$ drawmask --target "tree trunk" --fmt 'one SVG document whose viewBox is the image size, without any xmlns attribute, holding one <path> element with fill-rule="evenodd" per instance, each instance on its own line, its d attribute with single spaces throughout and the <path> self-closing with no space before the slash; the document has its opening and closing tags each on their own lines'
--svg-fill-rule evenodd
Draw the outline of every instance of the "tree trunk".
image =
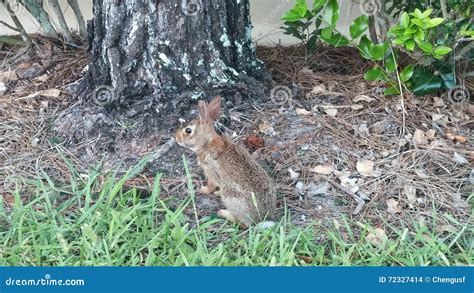
<svg viewBox="0 0 474 293">
<path fill-rule="evenodd" d="M 257 58 L 251 36 L 251 27 L 248 0 L 159 0 L 155 1 L 141 0 L 133 1 L 93 0 L 94 20 L 88 24 L 91 60 L 86 75 L 74 88 L 74 93 L 79 103 L 61 115 L 56 124 L 56 129 L 64 136 L 74 141 L 81 141 L 99 133 L 106 135 L 114 134 L 115 121 L 128 119 L 143 126 L 142 132 L 151 131 L 149 122 L 150 116 L 156 122 L 173 119 L 169 115 L 191 108 L 196 100 L 220 94 L 224 97 L 262 98 L 269 88 L 271 79 L 263 64 Z"/>
</svg>

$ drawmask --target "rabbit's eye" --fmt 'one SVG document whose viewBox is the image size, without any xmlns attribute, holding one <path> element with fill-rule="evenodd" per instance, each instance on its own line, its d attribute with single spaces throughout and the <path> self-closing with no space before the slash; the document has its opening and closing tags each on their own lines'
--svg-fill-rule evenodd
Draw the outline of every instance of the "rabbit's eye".
<svg viewBox="0 0 474 293">
<path fill-rule="evenodd" d="M 192 129 L 189 127 L 188 126 L 185 130 L 185 131 L 187 134 L 191 134 L 192 133 Z"/>
</svg>

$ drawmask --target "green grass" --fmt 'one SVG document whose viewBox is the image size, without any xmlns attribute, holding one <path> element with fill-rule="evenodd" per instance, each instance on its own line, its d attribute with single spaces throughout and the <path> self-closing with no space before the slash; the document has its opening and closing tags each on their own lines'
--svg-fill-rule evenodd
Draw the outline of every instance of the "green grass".
<svg viewBox="0 0 474 293">
<path fill-rule="evenodd" d="M 240 230 L 220 219 L 199 219 L 199 225 L 194 227 L 189 226 L 190 219 L 184 213 L 184 209 L 192 209 L 195 213 L 189 217 L 194 219 L 197 214 L 191 185 L 188 199 L 173 205 L 175 198 L 160 198 L 160 175 L 156 176 L 150 196 L 143 197 L 135 190 L 126 190 L 122 188 L 125 181 L 139 172 L 140 165 L 120 178 L 110 174 L 104 182 L 97 170 L 84 179 L 73 172 L 69 186 L 58 186 L 44 173 L 37 179 L 27 184 L 33 185 L 36 192 L 31 202 L 21 203 L 19 191 L 15 193 L 15 206 L 8 212 L 0 201 L 0 266 L 53 265 L 93 266 L 100 265 L 135 266 L 147 265 L 198 266 L 339 265 L 474 265 L 472 248 L 473 226 L 464 225 L 455 232 L 434 232 L 423 226 L 411 232 L 409 228 L 384 226 L 388 238 L 379 245 L 373 245 L 365 238 L 375 230 L 367 223 L 353 223 L 343 218 L 324 231 L 310 225 L 306 228 L 297 227 L 288 222 L 289 213 L 275 226 L 266 230 L 254 228 Z M 304 263 L 300 256 L 311 256 L 311 264 Z M 317 235 L 324 235 L 323 240 L 317 239 Z"/>
</svg>

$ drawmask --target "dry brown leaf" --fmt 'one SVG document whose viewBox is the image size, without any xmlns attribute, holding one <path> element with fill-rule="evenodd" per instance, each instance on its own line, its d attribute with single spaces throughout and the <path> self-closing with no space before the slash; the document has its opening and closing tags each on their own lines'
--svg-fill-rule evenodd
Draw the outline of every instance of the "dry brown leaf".
<svg viewBox="0 0 474 293">
<path fill-rule="evenodd" d="M 426 138 L 429 140 L 433 140 L 435 139 L 436 131 L 434 129 L 430 129 L 426 131 L 425 134 Z"/>
<path fill-rule="evenodd" d="M 387 210 L 390 214 L 394 214 L 401 213 L 402 211 L 399 205 L 399 202 L 394 199 L 391 198 L 386 201 L 388 208 L 387 206 Z"/>
<path fill-rule="evenodd" d="M 256 135 L 250 135 L 246 137 L 245 137 L 243 142 L 246 147 L 252 151 L 254 151 L 260 148 L 263 148 L 264 146 L 264 142 L 263 138 Z"/>
<path fill-rule="evenodd" d="M 313 70 L 310 68 L 306 66 L 304 66 L 299 72 L 299 73 L 304 74 L 314 74 Z"/>
<path fill-rule="evenodd" d="M 323 107 L 322 109 L 328 116 L 335 117 L 337 114 L 338 110 L 336 108 L 330 107 Z"/>
<path fill-rule="evenodd" d="M 22 97 L 19 99 L 24 99 L 33 98 L 38 96 L 53 97 L 59 97 L 61 93 L 60 90 L 56 89 L 46 89 L 48 90 L 44 90 L 36 92 L 27 96 Z"/>
<path fill-rule="evenodd" d="M 442 98 L 438 97 L 433 97 L 433 106 L 436 107 L 444 107 L 445 105 L 445 104 Z"/>
<path fill-rule="evenodd" d="M 2 193 L 3 201 L 7 206 L 7 207 L 11 208 L 13 207 L 15 203 L 15 199 L 13 195 L 14 194 L 8 193 Z M 1 200 L 0 203 L 1 205 Z"/>
<path fill-rule="evenodd" d="M 412 208 L 417 201 L 416 190 L 416 189 L 414 186 L 406 184 L 403 189 L 404 193 L 408 200 L 410 208 Z"/>
<path fill-rule="evenodd" d="M 305 109 L 301 108 L 296 108 L 295 112 L 299 115 L 303 115 L 303 116 L 311 114 L 311 112 Z"/>
<path fill-rule="evenodd" d="M 416 145 L 422 145 L 427 144 L 427 140 L 425 136 L 425 134 L 422 130 L 418 129 L 416 129 L 413 136 L 414 141 Z"/>
<path fill-rule="evenodd" d="M 356 95 L 358 96 L 354 97 L 353 102 L 357 103 L 358 102 L 365 102 L 370 103 L 376 99 L 374 99 L 366 95 Z"/>
<path fill-rule="evenodd" d="M 456 228 L 451 225 L 447 224 L 443 225 L 441 225 L 436 227 L 436 230 L 439 232 L 448 232 L 452 233 L 456 232 Z"/>
<path fill-rule="evenodd" d="M 455 152 L 453 156 L 453 160 L 458 163 L 462 165 L 463 164 L 468 164 L 469 162 L 465 157 L 456 152 Z"/>
<path fill-rule="evenodd" d="M 446 116 L 442 114 L 438 114 L 434 113 L 432 115 L 432 121 L 436 122 L 437 121 L 441 120 L 446 117 Z"/>
<path fill-rule="evenodd" d="M 461 143 L 465 143 L 467 140 L 464 136 L 460 135 L 455 135 L 454 140 L 457 142 Z"/>
<path fill-rule="evenodd" d="M 333 172 L 333 168 L 331 166 L 323 165 L 318 165 L 311 169 L 310 170 L 310 171 L 318 174 L 328 175 L 332 173 Z"/>
<path fill-rule="evenodd" d="M 360 104 L 354 104 L 350 106 L 352 110 L 359 110 L 364 108 L 364 106 Z"/>
<path fill-rule="evenodd" d="M 300 177 L 300 173 L 299 173 L 295 171 L 292 168 L 288 168 L 288 173 L 289 171 L 290 177 L 291 179 L 295 180 Z"/>
<path fill-rule="evenodd" d="M 373 245 L 379 247 L 383 245 L 383 243 L 388 239 L 384 230 L 380 228 L 375 228 L 373 232 L 368 233 L 367 237 L 366 235 L 366 240 Z"/>
<path fill-rule="evenodd" d="M 415 172 L 415 173 L 419 178 L 426 179 L 430 177 L 427 175 L 425 170 L 420 169 L 416 169 Z"/>
<path fill-rule="evenodd" d="M 261 123 L 260 123 L 258 127 L 259 127 L 259 132 L 260 132 L 266 135 L 273 135 L 275 132 L 272 125 L 267 121 L 266 120 Z"/>
<path fill-rule="evenodd" d="M 314 86 L 311 92 L 311 94 L 316 95 L 322 94 L 326 92 L 326 88 L 325 88 L 324 84 L 322 84 Z"/>
<path fill-rule="evenodd" d="M 446 132 L 446 136 L 449 140 L 453 141 L 455 139 L 455 135 L 454 134 L 450 132 Z"/>
<path fill-rule="evenodd" d="M 44 90 L 40 92 L 40 95 L 47 97 L 59 97 L 61 93 L 59 89 L 46 89 L 48 90 Z"/>
<path fill-rule="evenodd" d="M 27 69 L 31 67 L 32 66 L 31 63 L 22 63 L 18 65 L 17 68 L 18 69 Z"/>
<path fill-rule="evenodd" d="M 48 80 L 49 76 L 46 74 L 44 74 L 35 78 L 34 79 L 35 81 L 44 82 Z"/>
<path fill-rule="evenodd" d="M 309 256 L 299 255 L 296 256 L 299 258 L 307 264 L 311 264 L 313 262 L 313 258 Z"/>
<path fill-rule="evenodd" d="M 469 104 L 468 108 L 467 109 L 467 110 L 470 115 L 474 115 L 474 104 Z"/>
<path fill-rule="evenodd" d="M 357 171 L 363 176 L 368 177 L 373 176 L 374 172 L 373 167 L 374 169 L 374 162 L 370 160 L 364 159 L 360 160 L 359 160 L 356 165 Z"/>
<path fill-rule="evenodd" d="M 18 77 L 14 71 L 3 71 L 5 72 L 0 72 L 0 82 L 3 81 L 7 81 L 18 80 Z"/>
</svg>

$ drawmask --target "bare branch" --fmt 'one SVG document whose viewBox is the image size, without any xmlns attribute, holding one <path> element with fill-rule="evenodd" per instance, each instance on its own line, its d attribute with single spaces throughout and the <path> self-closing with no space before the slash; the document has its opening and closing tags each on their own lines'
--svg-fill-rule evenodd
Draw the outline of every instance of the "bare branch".
<svg viewBox="0 0 474 293">
<path fill-rule="evenodd" d="M 3 22 L 2 23 L 15 30 L 19 32 L 20 32 L 21 36 L 27 47 L 27 48 L 31 48 L 33 44 L 30 37 L 29 37 L 21 23 L 15 13 L 11 7 L 9 2 L 7 1 L 2 1 L 2 2 L 10 16 L 16 27 L 16 29 L 13 28 L 7 24 Z"/>
<path fill-rule="evenodd" d="M 77 0 L 67 0 L 68 3 L 71 7 L 75 15 L 76 19 L 78 23 L 80 35 L 83 40 L 86 40 L 87 38 L 87 31 L 83 15 L 79 6 Z"/>
<path fill-rule="evenodd" d="M 369 33 L 371 40 L 374 44 L 378 44 L 378 39 L 376 29 L 376 21 L 374 16 L 372 15 L 370 15 L 369 18 Z"/>
<path fill-rule="evenodd" d="M 19 32 L 21 31 L 17 28 L 13 26 L 12 26 L 5 22 L 1 20 L 0 19 L 0 24 L 1 24 L 10 29 L 11 30 L 13 30 Z"/>
<path fill-rule="evenodd" d="M 74 39 L 68 27 L 66 20 L 65 21 L 64 15 L 58 2 L 58 0 L 49 0 L 49 1 L 54 12 L 57 15 L 60 27 L 61 30 L 67 42 L 72 43 L 74 43 Z"/>
<path fill-rule="evenodd" d="M 445 0 L 440 0 L 440 4 L 442 12 L 443 17 L 446 21 L 448 17 L 446 2 Z"/>
</svg>

